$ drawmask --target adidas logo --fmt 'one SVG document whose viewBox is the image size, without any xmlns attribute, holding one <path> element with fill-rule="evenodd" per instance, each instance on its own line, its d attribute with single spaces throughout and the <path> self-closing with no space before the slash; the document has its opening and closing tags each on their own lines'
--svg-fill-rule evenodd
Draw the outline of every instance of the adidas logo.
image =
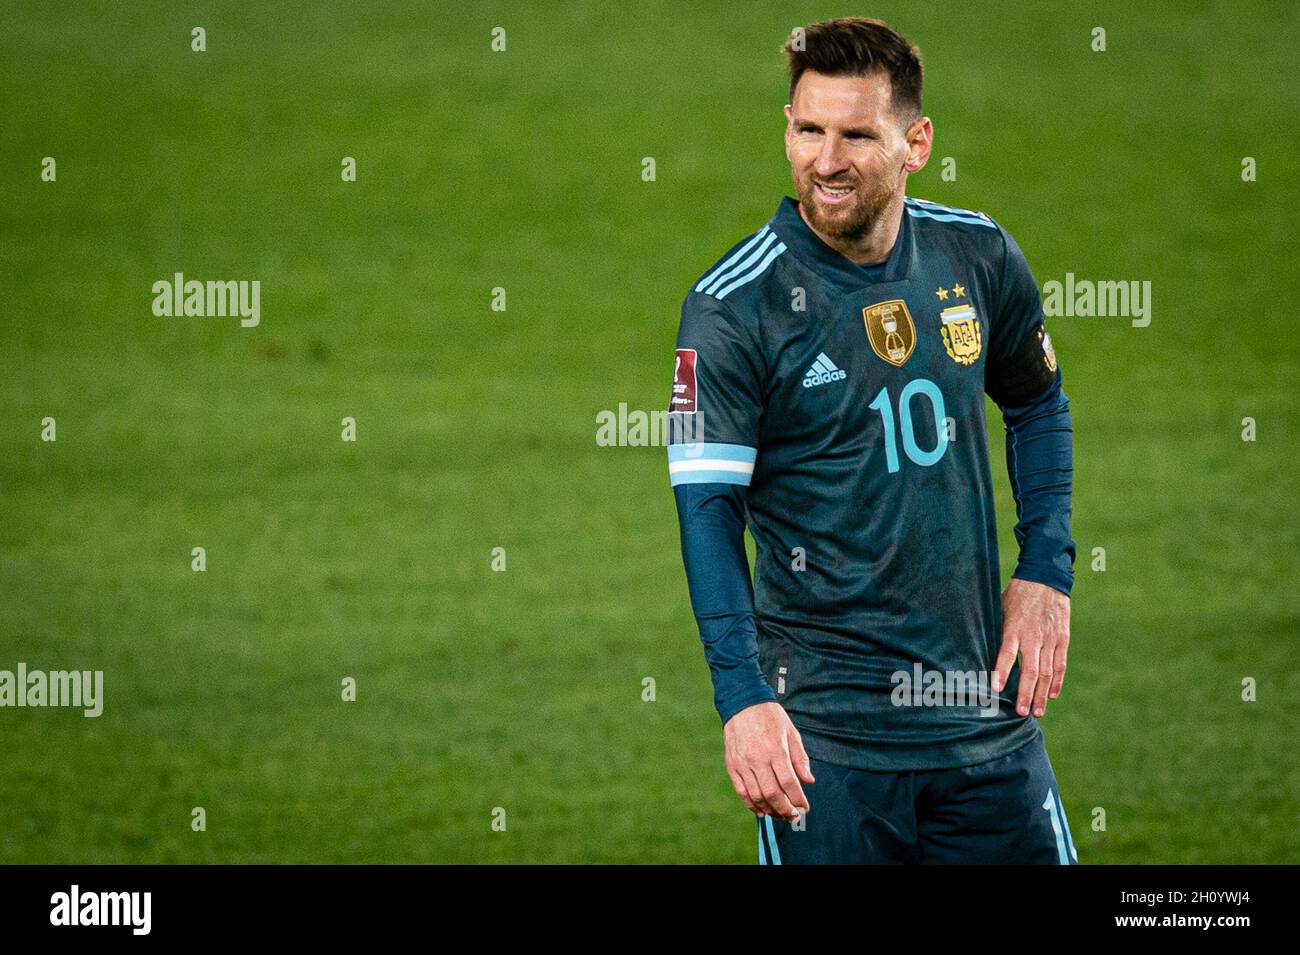
<svg viewBox="0 0 1300 955">
<path fill-rule="evenodd" d="M 803 387 L 808 388 L 844 379 L 847 373 L 837 368 L 824 352 L 818 355 L 812 366 L 807 372 L 802 382 Z"/>
</svg>

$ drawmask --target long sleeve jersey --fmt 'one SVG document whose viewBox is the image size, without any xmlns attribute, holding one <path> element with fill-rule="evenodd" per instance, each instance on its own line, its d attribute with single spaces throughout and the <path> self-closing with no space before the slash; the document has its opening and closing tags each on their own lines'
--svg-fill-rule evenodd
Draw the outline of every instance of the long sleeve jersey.
<svg viewBox="0 0 1300 955">
<path fill-rule="evenodd" d="M 768 223 L 736 244 L 694 283 L 683 303 L 669 413 L 669 471 L 678 511 L 688 585 L 722 722 L 755 702 L 780 701 L 814 758 L 857 768 L 896 771 L 964 766 L 1006 754 L 1039 733 L 1035 720 L 1014 713 L 1019 667 L 999 695 L 987 685 L 1001 641 L 1000 573 L 984 410 L 987 393 L 1003 412 L 1020 556 L 1014 575 L 1070 593 L 1075 551 L 1070 534 L 1071 432 L 1068 404 L 1034 279 L 1016 241 L 987 215 L 909 198 L 893 250 L 885 262 L 861 267 L 827 245 L 804 223 L 794 199 L 785 197 Z M 746 526 L 757 545 L 753 583 L 744 548 Z"/>
</svg>

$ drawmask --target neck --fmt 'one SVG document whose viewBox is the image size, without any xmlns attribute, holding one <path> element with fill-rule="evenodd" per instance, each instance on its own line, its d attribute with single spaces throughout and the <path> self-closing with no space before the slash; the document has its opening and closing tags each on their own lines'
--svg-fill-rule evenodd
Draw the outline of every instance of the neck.
<svg viewBox="0 0 1300 955">
<path fill-rule="evenodd" d="M 895 197 L 869 231 L 861 235 L 850 237 L 839 237 L 827 235 L 816 228 L 808 219 L 802 203 L 799 203 L 799 213 L 806 225 L 828 245 L 857 265 L 878 264 L 887 260 L 895 244 L 901 224 L 903 212 L 903 203 L 900 197 Z"/>
</svg>

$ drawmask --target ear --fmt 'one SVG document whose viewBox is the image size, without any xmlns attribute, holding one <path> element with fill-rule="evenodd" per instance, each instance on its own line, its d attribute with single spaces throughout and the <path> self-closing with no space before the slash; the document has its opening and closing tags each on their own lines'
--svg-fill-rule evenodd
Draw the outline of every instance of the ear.
<svg viewBox="0 0 1300 955">
<path fill-rule="evenodd" d="M 784 137 L 786 156 L 789 161 L 790 155 L 792 143 L 792 131 L 793 127 L 792 116 L 792 105 L 786 104 L 783 111 L 787 121 Z"/>
<path fill-rule="evenodd" d="M 903 169 L 909 173 L 915 173 L 925 166 L 931 153 L 933 141 L 933 129 L 931 121 L 928 117 L 923 116 L 910 126 L 907 133 L 908 155 Z"/>
</svg>

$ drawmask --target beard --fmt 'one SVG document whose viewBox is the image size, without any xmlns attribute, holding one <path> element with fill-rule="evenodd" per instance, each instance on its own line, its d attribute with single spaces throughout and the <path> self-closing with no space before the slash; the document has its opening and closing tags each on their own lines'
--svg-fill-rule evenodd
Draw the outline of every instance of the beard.
<svg viewBox="0 0 1300 955">
<path fill-rule="evenodd" d="M 869 183 L 861 180 L 838 183 L 854 187 L 854 197 L 841 205 L 829 206 L 816 195 L 815 176 L 810 174 L 802 181 L 796 180 L 796 189 L 801 207 L 809 223 L 820 233 L 841 240 L 852 241 L 870 233 L 884 214 L 893 198 L 893 190 L 884 182 Z"/>
</svg>

